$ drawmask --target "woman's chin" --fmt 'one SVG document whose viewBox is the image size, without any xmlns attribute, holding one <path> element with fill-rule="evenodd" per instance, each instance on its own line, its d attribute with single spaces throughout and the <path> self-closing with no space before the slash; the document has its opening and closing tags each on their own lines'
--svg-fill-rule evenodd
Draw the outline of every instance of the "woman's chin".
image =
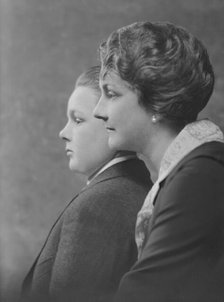
<svg viewBox="0 0 224 302">
<path fill-rule="evenodd" d="M 127 149 L 126 143 L 125 145 L 123 142 L 117 140 L 111 139 L 109 139 L 108 144 L 110 149 L 114 151 L 130 151 L 128 150 L 133 151 L 129 149 Z"/>
</svg>

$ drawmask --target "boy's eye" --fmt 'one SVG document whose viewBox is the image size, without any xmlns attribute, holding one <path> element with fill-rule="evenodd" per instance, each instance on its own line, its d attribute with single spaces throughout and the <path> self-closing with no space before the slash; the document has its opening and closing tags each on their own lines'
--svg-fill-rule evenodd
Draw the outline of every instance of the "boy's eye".
<svg viewBox="0 0 224 302">
<path fill-rule="evenodd" d="M 74 116 L 74 121 L 76 124 L 80 124 L 83 120 L 79 118 L 75 117 Z"/>
</svg>

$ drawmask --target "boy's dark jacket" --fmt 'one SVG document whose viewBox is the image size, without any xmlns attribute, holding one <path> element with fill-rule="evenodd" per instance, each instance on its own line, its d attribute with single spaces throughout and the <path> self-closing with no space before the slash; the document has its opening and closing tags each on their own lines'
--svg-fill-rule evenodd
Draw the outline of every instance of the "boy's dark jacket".
<svg viewBox="0 0 224 302">
<path fill-rule="evenodd" d="M 53 226 L 40 253 L 23 283 L 22 296 L 22 301 L 31 301 L 46 302 L 50 301 L 77 302 L 90 302 L 110 301 L 118 287 L 121 277 L 127 272 L 137 259 L 137 253 L 134 236 L 136 218 L 146 196 L 152 185 L 149 174 L 143 162 L 136 158 L 115 164 L 100 174 L 73 199 L 59 217 Z"/>
</svg>

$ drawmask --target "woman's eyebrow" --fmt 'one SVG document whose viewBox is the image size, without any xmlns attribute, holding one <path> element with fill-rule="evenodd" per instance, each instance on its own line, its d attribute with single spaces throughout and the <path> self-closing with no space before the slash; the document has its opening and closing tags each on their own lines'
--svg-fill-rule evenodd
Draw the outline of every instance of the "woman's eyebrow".
<svg viewBox="0 0 224 302">
<path fill-rule="evenodd" d="M 111 91 L 109 90 L 114 90 L 115 88 L 115 91 L 117 87 L 115 85 L 108 83 L 110 84 L 106 83 L 102 85 L 102 89 L 106 92 Z"/>
<path fill-rule="evenodd" d="M 104 84 L 101 86 L 104 91 L 108 91 L 109 89 L 108 88 L 108 84 Z"/>
</svg>

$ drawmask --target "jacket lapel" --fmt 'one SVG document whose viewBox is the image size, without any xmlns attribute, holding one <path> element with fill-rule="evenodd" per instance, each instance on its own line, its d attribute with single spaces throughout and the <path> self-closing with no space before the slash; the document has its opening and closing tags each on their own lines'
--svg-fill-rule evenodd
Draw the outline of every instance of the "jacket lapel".
<svg viewBox="0 0 224 302">
<path fill-rule="evenodd" d="M 35 260 L 29 271 L 24 280 L 22 287 L 22 291 L 25 292 L 30 288 L 32 281 L 34 270 L 36 266 L 41 254 L 44 249 L 51 234 L 55 226 L 62 216 L 65 211 L 69 206 L 79 195 L 82 191 L 74 197 L 66 206 L 59 215 L 54 223 L 51 228 L 40 251 Z"/>
</svg>

